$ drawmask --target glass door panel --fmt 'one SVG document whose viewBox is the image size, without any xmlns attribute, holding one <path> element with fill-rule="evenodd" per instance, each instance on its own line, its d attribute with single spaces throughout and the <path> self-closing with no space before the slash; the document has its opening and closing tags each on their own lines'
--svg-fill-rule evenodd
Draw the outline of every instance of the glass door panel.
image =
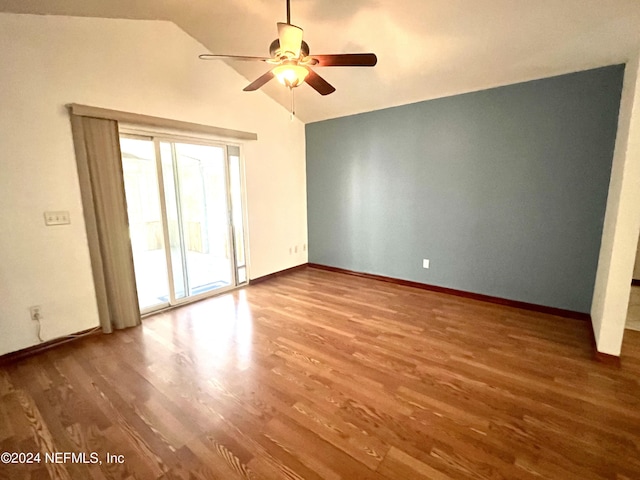
<svg viewBox="0 0 640 480">
<path fill-rule="evenodd" d="M 167 303 L 169 299 L 168 269 L 165 256 L 161 206 L 159 193 L 154 143 L 152 140 L 127 138 L 122 137 L 120 141 L 122 157 L 123 172 L 133 258 L 139 304 L 141 312 Z"/>
<path fill-rule="evenodd" d="M 189 295 L 194 296 L 220 288 L 233 285 L 233 268 L 231 254 L 225 149 L 221 147 L 215 146 L 174 143 L 174 156 L 177 169 L 177 194 L 182 224 L 183 249 L 186 260 L 187 282 Z"/>
</svg>

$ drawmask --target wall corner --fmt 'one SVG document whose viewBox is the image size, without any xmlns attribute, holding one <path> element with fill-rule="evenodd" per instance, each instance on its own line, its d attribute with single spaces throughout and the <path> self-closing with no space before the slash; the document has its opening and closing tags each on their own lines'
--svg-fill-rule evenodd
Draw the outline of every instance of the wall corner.
<svg viewBox="0 0 640 480">
<path fill-rule="evenodd" d="M 602 238 L 591 309 L 592 323 L 597 351 L 606 354 L 619 356 L 621 351 L 638 238 L 640 228 L 640 50 L 632 55 L 626 65 L 620 107 L 616 140 Z"/>
</svg>

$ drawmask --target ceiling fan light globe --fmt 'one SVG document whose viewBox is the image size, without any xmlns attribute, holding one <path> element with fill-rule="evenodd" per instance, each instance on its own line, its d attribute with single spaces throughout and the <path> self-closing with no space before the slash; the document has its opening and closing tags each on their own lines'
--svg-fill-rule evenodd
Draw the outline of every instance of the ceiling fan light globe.
<svg viewBox="0 0 640 480">
<path fill-rule="evenodd" d="M 304 82 L 309 73 L 307 69 L 299 65 L 281 65 L 273 68 L 273 73 L 281 84 L 291 88 L 297 87 Z"/>
</svg>

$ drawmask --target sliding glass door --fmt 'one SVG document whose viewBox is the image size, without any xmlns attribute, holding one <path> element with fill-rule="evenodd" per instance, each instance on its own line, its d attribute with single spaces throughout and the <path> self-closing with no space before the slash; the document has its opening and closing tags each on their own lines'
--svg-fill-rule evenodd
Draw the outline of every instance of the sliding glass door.
<svg viewBox="0 0 640 480">
<path fill-rule="evenodd" d="M 239 147 L 222 144 L 205 144 L 177 141 L 167 138 L 144 138 L 124 136 L 120 139 L 134 263 L 141 311 L 146 312 L 198 298 L 232 288 L 247 281 L 245 257 L 241 170 Z"/>
</svg>

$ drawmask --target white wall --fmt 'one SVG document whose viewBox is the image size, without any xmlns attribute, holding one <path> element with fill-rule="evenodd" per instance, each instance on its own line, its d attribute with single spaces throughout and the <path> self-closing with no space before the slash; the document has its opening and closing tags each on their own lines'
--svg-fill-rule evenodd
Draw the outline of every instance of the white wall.
<svg viewBox="0 0 640 480">
<path fill-rule="evenodd" d="M 47 340 L 96 326 L 98 319 L 68 114 L 64 105 L 72 102 L 258 133 L 258 141 L 245 143 L 251 279 L 308 261 L 306 251 L 289 254 L 290 246 L 307 244 L 304 127 L 298 120 L 291 121 L 288 112 L 261 92 L 247 93 L 240 91 L 249 82 L 223 63 L 201 61 L 196 57 L 207 50 L 173 24 L 164 22 L 0 14 L 0 199 L 0 355 L 37 344 L 36 327 L 29 317 L 29 305 L 41 305 L 43 316 L 42 336 Z M 70 210 L 71 225 L 45 228 L 43 212 L 49 210 Z"/>
<path fill-rule="evenodd" d="M 597 348 L 601 352 L 613 355 L 620 355 L 628 305 L 634 261 L 640 228 L 640 65 L 638 54 L 627 64 L 621 101 L 617 135 L 602 240 L 591 313 Z"/>
</svg>

